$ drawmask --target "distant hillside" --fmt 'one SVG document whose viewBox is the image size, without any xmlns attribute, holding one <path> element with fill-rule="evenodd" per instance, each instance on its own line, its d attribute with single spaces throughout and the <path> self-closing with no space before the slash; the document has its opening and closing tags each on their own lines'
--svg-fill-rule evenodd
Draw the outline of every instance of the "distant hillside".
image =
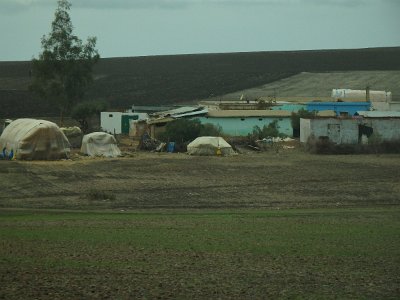
<svg viewBox="0 0 400 300">
<path fill-rule="evenodd" d="M 107 100 L 112 108 L 127 108 L 133 104 L 140 105 L 171 104 L 186 103 L 230 93 L 259 86 L 292 76 L 301 72 L 360 71 L 389 70 L 400 70 L 400 47 L 345 50 L 327 50 L 303 51 L 234 53 L 157 56 L 122 58 L 102 58 L 95 68 L 95 82 L 88 92 L 86 98 Z M 29 74 L 30 62 L 0 62 L 0 117 L 44 116 L 57 114 L 57 110 L 52 103 L 47 103 L 30 94 L 27 88 L 30 81 Z"/>
<path fill-rule="evenodd" d="M 279 99 L 289 101 L 297 101 L 301 98 L 309 99 L 313 97 L 320 99 L 326 97 L 330 99 L 331 93 L 333 88 L 365 89 L 368 85 L 373 90 L 382 90 L 391 91 L 393 96 L 393 100 L 400 101 L 400 71 L 338 71 L 334 72 L 315 73 L 303 72 L 293 76 L 260 86 L 231 93 L 218 97 L 214 100 L 220 99 L 225 100 L 233 100 L 238 99 L 243 95 L 249 99 L 256 99 L 262 97 L 275 96 Z"/>
</svg>

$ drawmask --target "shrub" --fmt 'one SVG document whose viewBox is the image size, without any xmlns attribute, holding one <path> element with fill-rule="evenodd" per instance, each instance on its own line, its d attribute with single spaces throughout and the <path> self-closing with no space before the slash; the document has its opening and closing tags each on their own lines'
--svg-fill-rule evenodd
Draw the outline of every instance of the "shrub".
<svg viewBox="0 0 400 300">
<path fill-rule="evenodd" d="M 400 153 L 400 140 L 394 141 L 381 141 L 381 137 L 377 136 L 370 140 L 368 144 L 335 144 L 329 140 L 329 138 L 325 136 L 321 136 L 318 138 L 313 137 L 315 136 L 310 136 L 306 144 L 306 150 L 311 153 L 316 154 L 361 154 L 396 153 Z"/>
<path fill-rule="evenodd" d="M 92 201 L 101 200 L 116 200 L 116 198 L 115 194 L 110 193 L 110 192 L 98 190 L 96 189 L 90 189 L 86 194 L 86 198 Z"/>
<path fill-rule="evenodd" d="M 385 141 L 380 144 L 380 152 L 383 153 L 400 153 L 400 140 L 396 140 L 398 141 Z"/>
<path fill-rule="evenodd" d="M 195 120 L 187 119 L 179 119 L 168 123 L 164 132 L 161 133 L 156 137 L 160 140 L 166 142 L 172 141 L 175 142 L 175 148 L 179 151 L 186 151 L 185 148 L 188 143 L 201 136 L 222 136 L 222 131 L 221 127 L 214 126 L 213 124 L 201 124 L 200 120 L 194 119 Z"/>
<path fill-rule="evenodd" d="M 199 120 L 179 119 L 177 120 L 167 123 L 165 131 L 160 134 L 157 138 L 165 142 L 173 141 L 177 143 L 182 143 L 187 142 L 193 140 L 199 136 L 201 131 L 201 124 Z"/>
<path fill-rule="evenodd" d="M 200 136 L 221 136 L 223 132 L 222 131 L 222 127 L 220 126 L 216 126 L 212 124 L 208 123 L 204 124 L 202 124 L 200 131 Z"/>
<path fill-rule="evenodd" d="M 311 153 L 318 154 L 328 154 L 333 152 L 334 145 L 329 139 L 327 136 L 321 136 L 318 138 L 312 135 L 308 138 L 306 145 L 306 149 Z"/>
<path fill-rule="evenodd" d="M 278 128 L 278 121 L 276 120 L 266 125 L 264 125 L 262 129 L 258 126 L 254 126 L 253 131 L 250 135 L 249 133 L 249 138 L 252 140 L 258 140 L 269 137 L 277 137 L 281 135 L 279 132 Z"/>
<path fill-rule="evenodd" d="M 83 132 L 86 133 L 89 131 L 90 127 L 89 121 L 91 117 L 95 116 L 100 114 L 101 111 L 106 111 L 108 107 L 107 103 L 103 101 L 85 101 L 87 102 L 82 102 L 73 107 L 72 111 L 71 112 L 71 117 L 76 120 L 80 123 L 80 127 Z"/>
</svg>

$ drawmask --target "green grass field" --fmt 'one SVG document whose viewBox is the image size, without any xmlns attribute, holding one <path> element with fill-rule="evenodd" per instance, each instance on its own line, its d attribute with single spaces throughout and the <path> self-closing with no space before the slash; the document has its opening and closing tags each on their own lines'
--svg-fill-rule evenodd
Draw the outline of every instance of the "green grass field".
<svg viewBox="0 0 400 300">
<path fill-rule="evenodd" d="M 135 212 L 71 212 L 36 210 L 0 210 L 0 299 L 84 299 L 93 298 L 132 299 L 136 298 L 205 299 L 230 298 L 243 299 L 288 298 L 311 299 L 397 299 L 400 295 L 400 209 L 396 206 L 383 208 L 258 210 L 139 210 Z"/>
<path fill-rule="evenodd" d="M 400 172 L 400 155 L 312 155 L 296 149 L 245 154 L 229 157 L 199 157 L 182 154 L 136 152 L 126 157 L 110 159 L 76 157 L 72 160 L 56 161 L 0 161 L 0 299 L 157 299 L 293 299 L 398 299 L 400 295 Z"/>
</svg>

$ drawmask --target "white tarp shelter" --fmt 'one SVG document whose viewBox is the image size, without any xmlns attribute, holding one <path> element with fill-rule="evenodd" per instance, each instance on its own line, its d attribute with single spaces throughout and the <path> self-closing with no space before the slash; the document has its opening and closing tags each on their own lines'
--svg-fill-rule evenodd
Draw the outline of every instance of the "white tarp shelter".
<svg viewBox="0 0 400 300">
<path fill-rule="evenodd" d="M 221 137 L 217 137 L 203 136 L 204 137 L 199 137 L 190 143 L 187 147 L 188 154 L 193 155 L 224 155 L 222 156 L 232 155 L 235 153 L 231 146 Z"/>
<path fill-rule="evenodd" d="M 121 155 L 121 152 L 117 145 L 117 143 L 113 135 L 103 132 L 94 132 L 83 136 L 81 151 L 84 154 L 91 156 L 117 157 Z"/>
<path fill-rule="evenodd" d="M 56 124 L 48 121 L 24 118 L 22 119 L 18 119 L 10 123 L 4 130 L 0 138 L 0 148 L 2 149 L 6 148 L 7 153 L 13 151 L 15 159 L 36 160 L 50 160 L 68 158 L 70 151 L 70 145 L 68 140 L 64 134 Z"/>
</svg>

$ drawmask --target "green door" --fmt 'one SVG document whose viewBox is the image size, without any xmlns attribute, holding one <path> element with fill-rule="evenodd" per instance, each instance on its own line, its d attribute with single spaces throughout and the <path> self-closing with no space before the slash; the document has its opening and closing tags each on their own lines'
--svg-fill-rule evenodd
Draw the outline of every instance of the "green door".
<svg viewBox="0 0 400 300">
<path fill-rule="evenodd" d="M 121 120 L 121 133 L 124 134 L 128 135 L 129 134 L 130 124 L 130 120 L 138 120 L 138 115 L 122 115 Z"/>
</svg>

